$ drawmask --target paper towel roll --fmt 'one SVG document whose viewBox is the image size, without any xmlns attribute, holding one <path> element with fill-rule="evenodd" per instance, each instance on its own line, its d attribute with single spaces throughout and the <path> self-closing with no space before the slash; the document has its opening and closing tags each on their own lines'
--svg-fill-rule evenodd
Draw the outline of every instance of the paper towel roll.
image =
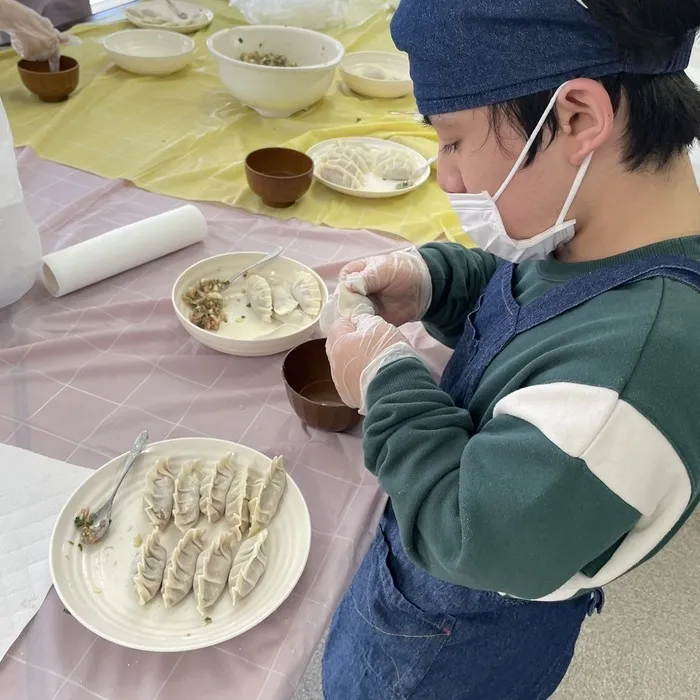
<svg viewBox="0 0 700 700">
<path fill-rule="evenodd" d="M 55 297 L 60 297 L 201 241 L 207 236 L 207 223 L 202 213 L 193 205 L 186 206 L 116 229 L 68 248 L 44 256 L 41 277 L 48 291 Z"/>
</svg>

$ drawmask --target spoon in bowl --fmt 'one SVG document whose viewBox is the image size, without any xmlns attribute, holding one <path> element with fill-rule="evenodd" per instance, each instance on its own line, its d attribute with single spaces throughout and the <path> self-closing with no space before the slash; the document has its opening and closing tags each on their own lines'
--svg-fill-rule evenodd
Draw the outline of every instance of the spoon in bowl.
<svg viewBox="0 0 700 700">
<path fill-rule="evenodd" d="M 285 248 L 279 247 L 253 264 L 229 278 L 224 288 L 226 289 L 243 276 L 263 265 L 280 256 Z"/>
</svg>

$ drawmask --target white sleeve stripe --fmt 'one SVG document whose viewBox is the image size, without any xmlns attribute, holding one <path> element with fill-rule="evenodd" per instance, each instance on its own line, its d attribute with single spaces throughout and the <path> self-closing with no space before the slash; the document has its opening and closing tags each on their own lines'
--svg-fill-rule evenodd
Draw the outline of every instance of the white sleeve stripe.
<svg viewBox="0 0 700 700">
<path fill-rule="evenodd" d="M 643 515 L 609 561 L 592 580 L 579 573 L 560 590 L 545 598 L 554 600 L 568 597 L 580 589 L 600 586 L 620 576 L 646 556 L 674 526 L 685 510 L 691 497 L 692 487 L 685 465 L 663 433 L 635 408 L 609 389 L 571 383 L 554 383 L 521 389 L 503 398 L 496 406 L 493 415 L 510 415 L 528 422 L 540 430 L 547 438 L 568 455 L 581 459 L 592 473 L 612 491 Z"/>
</svg>

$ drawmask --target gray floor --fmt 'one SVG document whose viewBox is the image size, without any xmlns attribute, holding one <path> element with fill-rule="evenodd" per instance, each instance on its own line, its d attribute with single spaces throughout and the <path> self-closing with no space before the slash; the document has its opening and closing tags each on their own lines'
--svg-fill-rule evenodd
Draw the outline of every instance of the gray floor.
<svg viewBox="0 0 700 700">
<path fill-rule="evenodd" d="M 577 655 L 566 679 L 555 696 L 556 700 L 697 700 L 700 696 L 700 562 L 700 512 L 687 523 L 667 549 L 653 561 L 607 588 L 608 601 L 603 615 L 594 617 L 585 624 L 577 649 Z M 293 700 L 321 700 L 320 681 L 320 652 L 317 652 Z"/>
</svg>

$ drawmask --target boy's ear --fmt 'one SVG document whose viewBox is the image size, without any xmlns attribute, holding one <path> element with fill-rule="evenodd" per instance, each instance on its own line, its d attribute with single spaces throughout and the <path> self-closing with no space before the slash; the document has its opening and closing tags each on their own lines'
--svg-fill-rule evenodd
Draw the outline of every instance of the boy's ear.
<svg viewBox="0 0 700 700">
<path fill-rule="evenodd" d="M 612 137 L 614 126 L 614 111 L 610 97 L 602 84 L 594 80 L 581 78 L 570 81 L 563 89 L 558 97 L 556 107 L 561 126 L 561 133 L 568 143 L 569 162 L 574 166 L 580 166 L 589 154 L 601 148 Z"/>
</svg>

